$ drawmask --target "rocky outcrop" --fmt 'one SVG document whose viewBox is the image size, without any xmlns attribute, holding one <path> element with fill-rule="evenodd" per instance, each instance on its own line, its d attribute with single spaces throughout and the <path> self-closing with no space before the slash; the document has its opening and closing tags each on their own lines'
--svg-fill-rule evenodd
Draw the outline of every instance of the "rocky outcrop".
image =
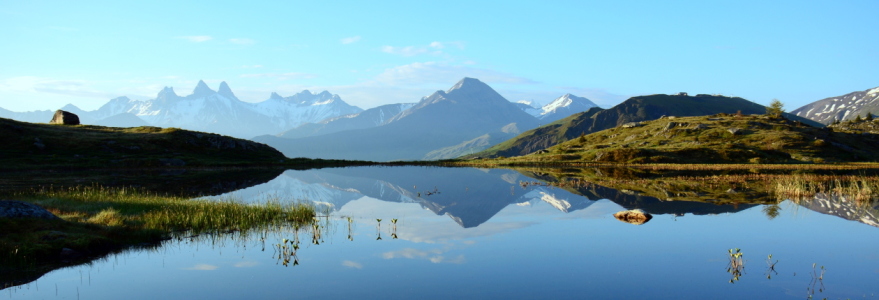
<svg viewBox="0 0 879 300">
<path fill-rule="evenodd" d="M 75 125 L 79 125 L 80 123 L 79 117 L 76 114 L 61 110 L 57 110 L 54 115 L 52 119 L 49 123 L 52 124 Z"/>
<path fill-rule="evenodd" d="M 637 225 L 641 225 L 647 222 L 652 219 L 652 215 L 640 209 L 634 209 L 632 210 L 622 211 L 614 214 L 614 217 L 619 220 L 628 223 Z"/>
<path fill-rule="evenodd" d="M 20 201 L 8 200 L 0 200 L 0 218 L 36 218 L 49 219 L 51 220 L 60 218 L 41 207 L 30 203 Z"/>
</svg>

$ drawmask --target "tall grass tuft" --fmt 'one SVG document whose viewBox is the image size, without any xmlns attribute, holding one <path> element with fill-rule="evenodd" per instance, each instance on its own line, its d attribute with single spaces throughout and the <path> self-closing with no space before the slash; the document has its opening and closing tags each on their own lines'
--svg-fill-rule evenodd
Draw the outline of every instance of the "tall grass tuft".
<svg viewBox="0 0 879 300">
<path fill-rule="evenodd" d="M 187 231 L 193 233 L 199 233 L 213 231 L 244 230 L 283 225 L 310 223 L 315 215 L 315 209 L 309 204 L 293 202 L 284 202 L 277 198 L 270 199 L 263 203 L 251 204 L 236 202 L 233 198 L 216 201 L 155 194 L 134 188 L 110 188 L 99 186 L 80 186 L 71 188 L 47 188 L 19 194 L 19 198 L 25 198 L 45 207 L 67 221 L 84 222 L 108 226 L 124 226 L 136 229 L 157 230 L 168 232 Z"/>
<path fill-rule="evenodd" d="M 780 200 L 789 199 L 794 200 L 812 198 L 819 194 L 839 197 L 854 200 L 860 203 L 867 203 L 876 200 L 879 195 L 879 177 L 873 176 L 832 176 L 822 175 L 800 174 L 801 175 L 786 176 L 777 178 L 772 187 L 775 194 Z"/>
</svg>

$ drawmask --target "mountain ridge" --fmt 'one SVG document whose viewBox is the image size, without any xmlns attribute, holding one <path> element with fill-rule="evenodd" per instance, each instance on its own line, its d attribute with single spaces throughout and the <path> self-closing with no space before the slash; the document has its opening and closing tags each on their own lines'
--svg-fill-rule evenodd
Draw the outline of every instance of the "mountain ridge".
<svg viewBox="0 0 879 300">
<path fill-rule="evenodd" d="M 489 86 L 477 79 L 464 78 L 446 91 L 437 91 L 421 99 L 418 103 L 398 114 L 379 127 L 342 131 L 319 136 L 313 136 L 296 139 L 286 139 L 268 136 L 254 138 L 280 150 L 290 157 L 317 157 L 385 161 L 423 159 L 428 152 L 462 143 L 490 132 L 498 131 L 514 122 L 518 128 L 534 128 L 539 121 L 501 96 Z"/>
<path fill-rule="evenodd" d="M 725 113 L 762 114 L 766 112 L 766 107 L 741 98 L 702 94 L 691 96 L 684 93 L 674 95 L 658 94 L 632 97 L 621 103 L 609 109 L 602 109 L 595 107 L 589 110 L 525 132 L 514 138 L 494 146 L 486 150 L 466 157 L 479 157 L 518 156 L 531 153 L 583 135 L 614 127 L 627 123 L 654 120 L 664 116 L 698 116 Z M 788 116 L 812 125 L 821 125 L 815 122 L 788 114 Z"/>
<path fill-rule="evenodd" d="M 812 120 L 828 126 L 835 121 L 846 121 L 855 119 L 858 116 L 865 117 L 867 113 L 879 114 L 879 86 L 868 90 L 852 92 L 844 95 L 826 98 L 810 103 L 791 111 L 792 114 Z"/>
</svg>

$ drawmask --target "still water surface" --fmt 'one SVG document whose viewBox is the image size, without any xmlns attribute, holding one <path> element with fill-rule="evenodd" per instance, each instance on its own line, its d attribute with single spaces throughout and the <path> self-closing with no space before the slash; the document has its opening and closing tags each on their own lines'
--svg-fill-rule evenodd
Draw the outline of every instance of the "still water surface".
<svg viewBox="0 0 879 300">
<path fill-rule="evenodd" d="M 0 291 L 0 299 L 171 299 L 314 298 L 435 299 L 563 299 L 608 298 L 629 299 L 694 298 L 733 299 L 876 298 L 879 287 L 879 230 L 872 216 L 846 216 L 838 203 L 816 201 L 806 207 L 786 201 L 779 204 L 781 214 L 771 219 L 760 204 L 720 205 L 705 203 L 664 201 L 600 187 L 577 191 L 543 186 L 522 187 L 519 182 L 536 180 L 513 170 L 490 169 L 400 167 L 362 167 L 298 171 L 290 170 L 265 183 L 217 196 L 255 202 L 274 197 L 313 201 L 329 213 L 319 221 L 319 229 L 287 229 L 245 236 L 235 233 L 170 240 L 155 249 L 126 251 L 86 265 L 53 271 L 28 284 Z M 634 225 L 615 220 L 613 212 L 642 207 L 655 217 L 644 225 Z M 284 265 L 276 245 L 299 240 L 294 262 Z M 730 248 L 740 248 L 745 268 L 730 271 Z M 774 269 L 766 260 L 771 253 Z"/>
</svg>

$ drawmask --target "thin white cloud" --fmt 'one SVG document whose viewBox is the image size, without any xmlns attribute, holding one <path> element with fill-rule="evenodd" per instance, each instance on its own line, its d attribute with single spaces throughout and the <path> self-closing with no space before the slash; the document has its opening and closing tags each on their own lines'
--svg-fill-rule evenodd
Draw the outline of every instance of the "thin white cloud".
<svg viewBox="0 0 879 300">
<path fill-rule="evenodd" d="M 343 266 L 352 268 L 361 269 L 363 268 L 363 265 L 359 263 L 352 261 L 346 260 L 342 262 L 342 264 Z"/>
<path fill-rule="evenodd" d="M 188 270 L 205 271 L 209 271 L 218 269 L 219 267 L 214 265 L 204 264 L 198 264 L 194 266 L 187 268 L 183 268 L 183 270 Z"/>
<path fill-rule="evenodd" d="M 343 44 L 350 44 L 355 43 L 361 40 L 361 36 L 351 36 L 353 37 L 349 37 L 343 38 L 339 41 Z"/>
<path fill-rule="evenodd" d="M 449 46 L 453 46 L 459 49 L 463 49 L 465 45 L 461 42 L 443 42 L 435 41 L 425 46 L 408 46 L 398 47 L 385 45 L 381 47 L 381 52 L 409 57 L 422 54 L 441 55 L 445 53 L 441 50 Z"/>
<path fill-rule="evenodd" d="M 188 40 L 188 41 L 197 43 L 204 42 L 208 41 L 213 39 L 213 37 L 206 35 L 201 35 L 197 36 L 179 36 L 175 38 L 181 39 Z"/>
<path fill-rule="evenodd" d="M 295 72 L 288 72 L 286 73 L 265 73 L 243 74 L 239 76 L 242 78 L 274 78 L 280 80 L 303 79 L 310 79 L 318 77 L 314 74 Z"/>
<path fill-rule="evenodd" d="M 0 92 L 33 92 L 46 93 L 89 98 L 109 98 L 114 97 L 114 94 L 100 91 L 91 88 L 89 82 L 82 80 L 61 80 L 31 76 L 21 76 L 0 80 Z"/>
<path fill-rule="evenodd" d="M 256 41 L 252 39 L 246 38 L 232 38 L 228 40 L 229 42 L 240 45 L 252 45 L 256 43 Z"/>
</svg>

